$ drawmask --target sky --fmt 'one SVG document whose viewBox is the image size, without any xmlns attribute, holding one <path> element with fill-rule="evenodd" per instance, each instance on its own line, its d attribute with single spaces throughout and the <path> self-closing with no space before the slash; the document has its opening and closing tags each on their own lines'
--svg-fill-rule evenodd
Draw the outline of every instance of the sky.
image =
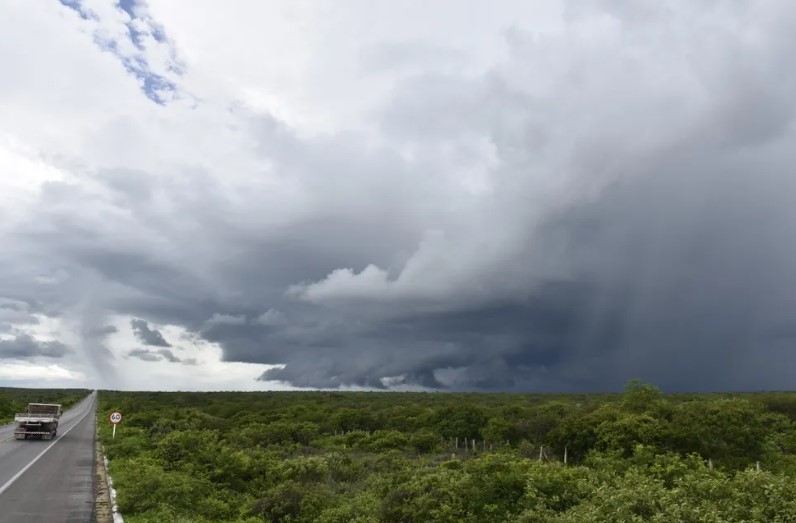
<svg viewBox="0 0 796 523">
<path fill-rule="evenodd" d="M 796 67 L 796 4 L 789 1 L 480 1 L 292 0 L 215 2 L 210 0 L 7 0 L 0 10 L 0 385 L 162 390 L 282 390 L 286 389 L 564 391 L 610 391 L 637 377 L 669 391 L 794 389 L 796 362 Z"/>
</svg>

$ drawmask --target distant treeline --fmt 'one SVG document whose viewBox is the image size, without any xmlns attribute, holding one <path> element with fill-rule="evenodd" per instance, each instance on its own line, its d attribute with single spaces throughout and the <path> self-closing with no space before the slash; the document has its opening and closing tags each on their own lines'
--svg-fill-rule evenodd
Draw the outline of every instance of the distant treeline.
<svg viewBox="0 0 796 523">
<path fill-rule="evenodd" d="M 100 426 L 122 514 L 128 522 L 209 521 L 331 522 L 436 522 L 739 521 L 796 521 L 796 393 L 663 395 L 658 389 L 636 380 L 627 384 L 624 394 L 543 395 L 539 394 L 299 392 L 209 393 L 100 392 Z M 107 413 L 120 409 L 126 417 L 111 441 Z"/>
<path fill-rule="evenodd" d="M 13 421 L 14 414 L 25 411 L 28 403 L 58 403 L 63 405 L 65 410 L 78 402 L 90 393 L 88 389 L 37 389 L 0 387 L 0 424 L 4 424 Z"/>
</svg>

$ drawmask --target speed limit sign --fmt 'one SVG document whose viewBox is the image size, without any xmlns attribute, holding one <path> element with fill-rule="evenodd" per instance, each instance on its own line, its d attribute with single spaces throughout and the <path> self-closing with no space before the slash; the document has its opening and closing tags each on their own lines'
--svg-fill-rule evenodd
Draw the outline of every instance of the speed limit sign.
<svg viewBox="0 0 796 523">
<path fill-rule="evenodd" d="M 109 420 L 113 425 L 113 431 L 112 438 L 115 438 L 116 428 L 118 423 L 119 424 L 122 420 L 122 413 L 117 411 L 113 411 L 109 416 Z"/>
</svg>

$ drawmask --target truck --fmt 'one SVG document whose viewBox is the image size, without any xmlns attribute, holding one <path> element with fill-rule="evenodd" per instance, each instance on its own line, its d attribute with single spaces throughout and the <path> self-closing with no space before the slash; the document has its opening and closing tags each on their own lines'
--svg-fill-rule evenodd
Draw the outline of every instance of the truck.
<svg viewBox="0 0 796 523">
<path fill-rule="evenodd" d="M 15 422 L 17 425 L 14 433 L 17 440 L 32 439 L 52 440 L 56 436 L 58 425 L 62 412 L 62 404 L 28 403 L 27 412 L 15 414 Z"/>
</svg>

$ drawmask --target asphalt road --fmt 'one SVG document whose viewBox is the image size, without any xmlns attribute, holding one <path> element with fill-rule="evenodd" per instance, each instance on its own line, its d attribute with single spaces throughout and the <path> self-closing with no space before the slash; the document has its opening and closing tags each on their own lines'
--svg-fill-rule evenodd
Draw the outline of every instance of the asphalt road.
<svg viewBox="0 0 796 523">
<path fill-rule="evenodd" d="M 94 502 L 94 449 L 96 393 L 92 393 L 89 397 L 63 414 L 59 423 L 57 438 L 51 441 L 35 440 L 14 440 L 13 425 L 0 426 L 0 523 L 17 523 L 33 521 L 56 522 L 76 522 L 85 523 L 93 520 Z"/>
</svg>

